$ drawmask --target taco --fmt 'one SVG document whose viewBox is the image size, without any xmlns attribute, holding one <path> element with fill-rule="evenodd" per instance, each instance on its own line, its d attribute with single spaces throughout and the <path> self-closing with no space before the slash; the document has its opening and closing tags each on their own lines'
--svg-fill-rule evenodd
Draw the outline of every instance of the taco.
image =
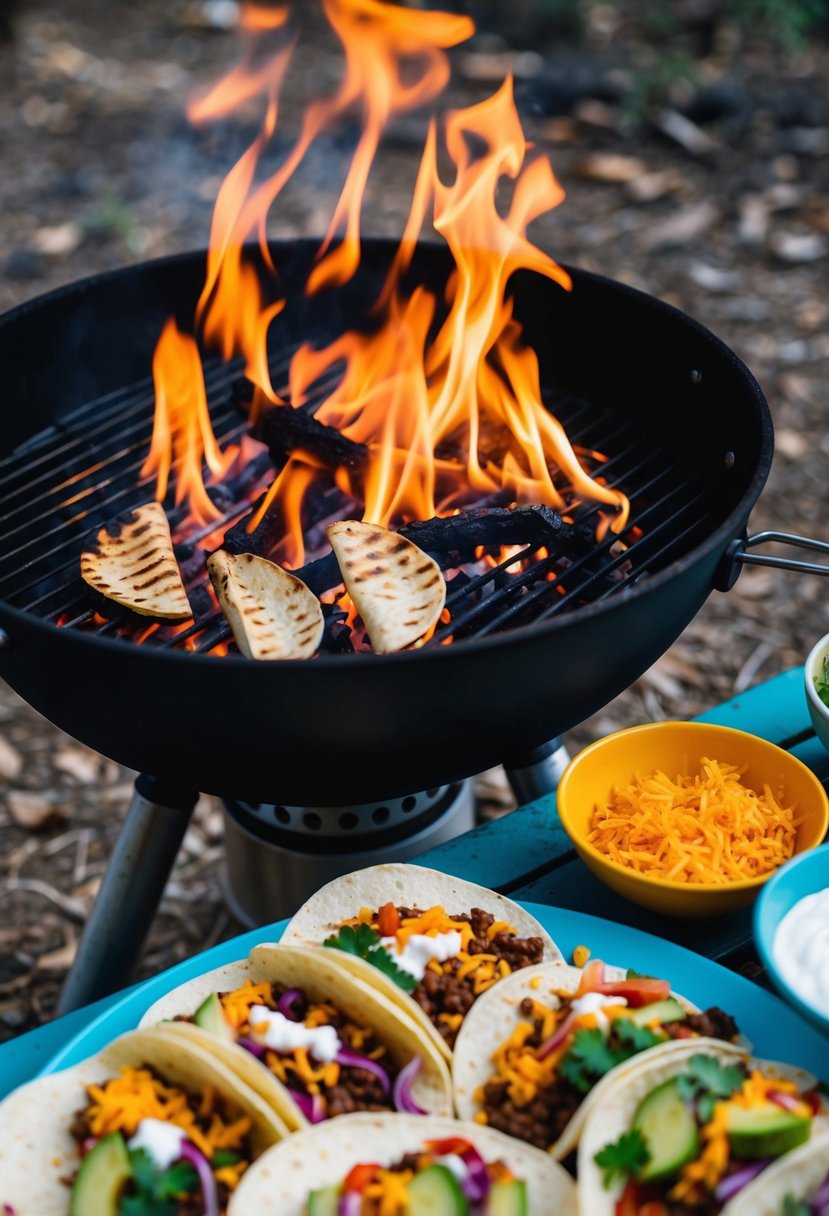
<svg viewBox="0 0 829 1216">
<path fill-rule="evenodd" d="M 577 1143 L 580 1129 L 592 1104 L 601 1101 L 602 1089 L 617 1069 L 646 1051 L 657 1051 L 666 1043 L 704 1036 L 735 1043 L 740 1032 L 733 1018 L 716 1007 L 701 1012 L 684 998 L 672 992 L 668 981 L 637 975 L 594 959 L 583 970 L 560 962 L 526 968 L 504 979 L 476 1003 L 466 1019 L 456 1042 L 452 1072 L 456 1109 L 460 1118 L 473 1119 L 552 1152 L 557 1159 L 564 1159 Z"/>
<path fill-rule="evenodd" d="M 281 940 L 286 943 L 328 947 L 339 965 L 368 982 L 415 1020 L 448 1059 L 463 1020 L 476 998 L 506 976 L 525 966 L 562 959 L 562 954 L 540 923 L 518 904 L 486 888 L 418 865 L 387 864 L 370 867 L 342 876 L 325 885 L 303 905 L 289 923 Z"/>
<path fill-rule="evenodd" d="M 0 1104 L 0 1211 L 15 1216 L 111 1216 L 163 1212 L 165 1216 L 225 1216 L 231 1194 L 251 1162 L 289 1133 L 284 1123 L 220 1061 L 191 1044 L 170 1039 L 154 1030 L 138 1030 L 122 1036 L 98 1054 L 66 1070 L 37 1079 L 16 1090 Z"/>
<path fill-rule="evenodd" d="M 406 1212 L 408 1216 L 564 1216 L 575 1216 L 575 1185 L 565 1170 L 547 1155 L 488 1128 L 445 1118 L 414 1118 L 410 1116 L 360 1114 L 343 1119 L 327 1128 L 313 1128 L 296 1134 L 264 1156 L 243 1181 L 229 1209 L 229 1216 L 373 1216 Z"/>
<path fill-rule="evenodd" d="M 750 1192 L 746 1202 L 746 1191 L 741 1192 L 731 1205 L 730 1216 L 825 1216 L 829 1209 L 829 1131 L 815 1133 L 808 1143 L 786 1155 L 771 1165 L 762 1174 L 762 1188 Z"/>
<path fill-rule="evenodd" d="M 757 1212 L 756 1197 L 762 1193 L 764 1169 L 813 1138 L 827 1123 L 826 1108 L 814 1076 L 782 1063 L 752 1059 L 737 1047 L 704 1038 L 673 1043 L 620 1070 L 604 1089 L 601 1104 L 593 1103 L 581 1131 L 577 1168 L 580 1211 L 597 1216 L 733 1216 L 739 1194 L 743 1212 Z"/>
<path fill-rule="evenodd" d="M 444 1058 L 413 1022 L 379 992 L 332 962 L 327 952 L 278 945 L 258 948 L 251 958 L 199 976 L 162 997 L 143 1015 L 141 1026 L 161 1023 L 165 1034 L 184 1037 L 215 1053 L 249 1086 L 275 1109 L 292 1130 L 355 1111 L 452 1114 L 451 1082 Z"/>
</svg>

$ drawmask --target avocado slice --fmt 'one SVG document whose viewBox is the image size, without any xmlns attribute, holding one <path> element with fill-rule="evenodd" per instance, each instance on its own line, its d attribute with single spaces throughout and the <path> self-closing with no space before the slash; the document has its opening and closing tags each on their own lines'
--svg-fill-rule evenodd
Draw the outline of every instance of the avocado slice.
<svg viewBox="0 0 829 1216">
<path fill-rule="evenodd" d="M 193 1016 L 193 1020 L 195 1024 L 209 1033 L 228 1042 L 235 1042 L 235 1037 L 233 1029 L 225 1016 L 218 994 L 214 993 L 208 996 L 198 1008 Z"/>
<path fill-rule="evenodd" d="M 729 1139 L 734 1157 L 752 1160 L 768 1157 L 777 1157 L 807 1142 L 810 1138 L 812 1123 L 811 1117 L 798 1115 L 770 1101 L 751 1107 L 729 1106 L 727 1123 Z"/>
<path fill-rule="evenodd" d="M 470 1205 L 454 1174 L 446 1165 L 433 1164 L 414 1176 L 408 1187 L 410 1216 L 470 1216 Z"/>
<path fill-rule="evenodd" d="M 337 1216 L 341 1194 L 339 1186 L 335 1185 L 320 1190 L 311 1192 L 308 1197 L 307 1216 Z"/>
<path fill-rule="evenodd" d="M 529 1204 L 526 1181 L 516 1179 L 514 1180 L 494 1183 L 489 1192 L 486 1212 L 487 1216 L 529 1216 Z"/>
<path fill-rule="evenodd" d="M 650 1092 L 640 1103 L 633 1116 L 633 1126 L 641 1132 L 650 1153 L 650 1159 L 637 1176 L 641 1181 L 656 1181 L 674 1176 L 684 1164 L 695 1159 L 699 1152 L 699 1134 L 694 1116 L 683 1101 L 675 1078 L 671 1078 Z"/>
<path fill-rule="evenodd" d="M 125 1184 L 132 1176 L 131 1162 L 125 1142 L 120 1132 L 114 1132 L 102 1138 L 83 1159 L 75 1179 L 70 1199 L 70 1216 L 117 1216 L 120 1196 Z"/>
<path fill-rule="evenodd" d="M 668 998 L 645 1005 L 631 1011 L 626 1015 L 631 1022 L 640 1027 L 649 1025 L 655 1021 L 659 1025 L 685 1019 L 687 1012 L 673 996 Z"/>
</svg>

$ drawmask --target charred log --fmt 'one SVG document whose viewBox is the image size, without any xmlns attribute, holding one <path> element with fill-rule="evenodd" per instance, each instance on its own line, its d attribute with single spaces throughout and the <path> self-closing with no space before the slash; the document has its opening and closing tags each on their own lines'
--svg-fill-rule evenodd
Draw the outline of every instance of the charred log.
<svg viewBox="0 0 829 1216">
<path fill-rule="evenodd" d="M 255 433 L 267 446 L 274 464 L 281 467 L 292 453 L 299 450 L 306 452 L 318 459 L 321 463 L 333 469 L 340 467 L 357 470 L 363 467 L 368 455 L 368 446 L 356 442 L 341 434 L 336 428 L 323 424 L 302 409 L 286 405 L 270 407 L 259 421 Z"/>
<path fill-rule="evenodd" d="M 557 511 L 541 504 L 511 508 L 483 508 L 444 518 L 436 517 L 426 521 L 416 521 L 402 526 L 399 530 L 401 534 L 429 553 L 464 552 L 483 546 L 551 544 L 559 554 L 585 553 L 593 547 L 594 541 L 591 528 L 566 523 Z"/>
</svg>

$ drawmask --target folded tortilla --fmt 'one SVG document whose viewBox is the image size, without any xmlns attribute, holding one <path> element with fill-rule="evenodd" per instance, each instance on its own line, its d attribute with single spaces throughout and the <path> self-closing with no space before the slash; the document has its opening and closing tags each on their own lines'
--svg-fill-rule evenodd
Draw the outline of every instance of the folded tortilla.
<svg viewBox="0 0 829 1216">
<path fill-rule="evenodd" d="M 228 1216 L 306 1216 L 309 1192 L 341 1183 L 354 1165 L 367 1162 L 391 1166 L 406 1154 L 419 1151 L 426 1141 L 458 1136 L 473 1143 L 487 1163 L 502 1160 L 516 1176 L 527 1182 L 529 1216 L 576 1216 L 575 1185 L 565 1170 L 545 1153 L 490 1129 L 450 1119 L 399 1114 L 387 1116 L 369 1113 L 352 1115 L 296 1134 L 257 1161 L 244 1176 L 229 1205 Z"/>
<path fill-rule="evenodd" d="M 297 912 L 285 928 L 282 943 L 319 947 L 342 923 L 358 916 L 362 907 L 376 910 L 387 903 L 423 910 L 439 905 L 450 915 L 470 912 L 472 908 L 480 908 L 512 926 L 519 937 L 537 937 L 542 940 L 544 961 L 564 961 L 561 951 L 540 923 L 516 902 L 487 888 L 426 867 L 402 863 L 387 863 L 358 870 L 335 879 L 319 889 Z M 324 948 L 334 963 L 372 986 L 416 1023 L 422 1032 L 448 1060 L 452 1052 L 423 1009 L 388 976 L 363 958 L 338 950 Z"/>
<path fill-rule="evenodd" d="M 192 612 L 174 553 L 169 524 L 161 503 L 153 502 L 118 516 L 101 529 L 81 554 L 81 578 L 101 594 L 141 615 L 173 620 L 189 618 Z"/>
<path fill-rule="evenodd" d="M 146 1029 L 127 1033 L 110 1044 L 104 1051 L 66 1070 L 38 1078 L 12 1092 L 0 1105 L 0 1212 L 5 1204 L 17 1216 L 68 1216 L 72 1188 L 67 1183 L 81 1165 L 76 1143 L 69 1130 L 74 1116 L 88 1102 L 85 1085 L 105 1082 L 122 1068 L 149 1066 L 170 1082 L 192 1092 L 210 1086 L 253 1121 L 249 1139 L 257 1156 L 289 1134 L 286 1124 L 216 1056 L 198 1046 Z"/>
<path fill-rule="evenodd" d="M 780 1158 L 766 1169 L 761 1176 L 762 1186 L 757 1188 L 747 1188 L 733 1199 L 729 1209 L 729 1216 L 784 1216 L 784 1202 L 788 1196 L 805 1203 L 829 1180 L 829 1129 L 824 1128 L 815 1133 L 807 1143 Z"/>
<path fill-rule="evenodd" d="M 323 636 L 324 620 L 320 601 L 301 580 L 279 566 L 252 553 L 231 554 L 219 549 L 208 558 L 207 567 L 220 606 L 231 627 L 238 649 L 247 657 L 262 660 L 308 658 L 314 654 Z"/>
<path fill-rule="evenodd" d="M 248 980 L 255 984 L 265 981 L 300 988 L 314 1002 L 328 1002 L 354 1022 L 371 1028 L 384 1043 L 400 1070 L 418 1054 L 422 1063 L 410 1089 L 414 1102 L 432 1115 L 452 1114 L 451 1080 L 444 1058 L 418 1025 L 382 993 L 336 964 L 328 951 L 316 951 L 295 946 L 265 945 L 257 947 L 250 958 L 218 968 L 188 981 L 157 1000 L 142 1017 L 140 1026 L 157 1026 L 167 1035 L 198 1044 L 204 1050 L 211 1051 L 274 1110 L 292 1130 L 307 1126 L 308 1121 L 286 1087 L 269 1068 L 242 1046 L 219 1038 L 193 1023 L 171 1019 L 192 1015 L 212 993 L 236 991 Z"/>
</svg>

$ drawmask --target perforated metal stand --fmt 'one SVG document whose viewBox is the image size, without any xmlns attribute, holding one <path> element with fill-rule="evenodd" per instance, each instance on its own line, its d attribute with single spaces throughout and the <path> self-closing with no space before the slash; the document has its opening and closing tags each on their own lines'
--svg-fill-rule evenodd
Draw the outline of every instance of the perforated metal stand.
<svg viewBox="0 0 829 1216">
<path fill-rule="evenodd" d="M 199 794 L 168 787 L 150 776 L 142 775 L 136 779 L 133 797 L 122 829 L 112 854 L 96 901 L 83 933 L 76 958 L 62 989 L 57 1011 L 61 1015 L 115 992 L 130 982 Z"/>
</svg>

